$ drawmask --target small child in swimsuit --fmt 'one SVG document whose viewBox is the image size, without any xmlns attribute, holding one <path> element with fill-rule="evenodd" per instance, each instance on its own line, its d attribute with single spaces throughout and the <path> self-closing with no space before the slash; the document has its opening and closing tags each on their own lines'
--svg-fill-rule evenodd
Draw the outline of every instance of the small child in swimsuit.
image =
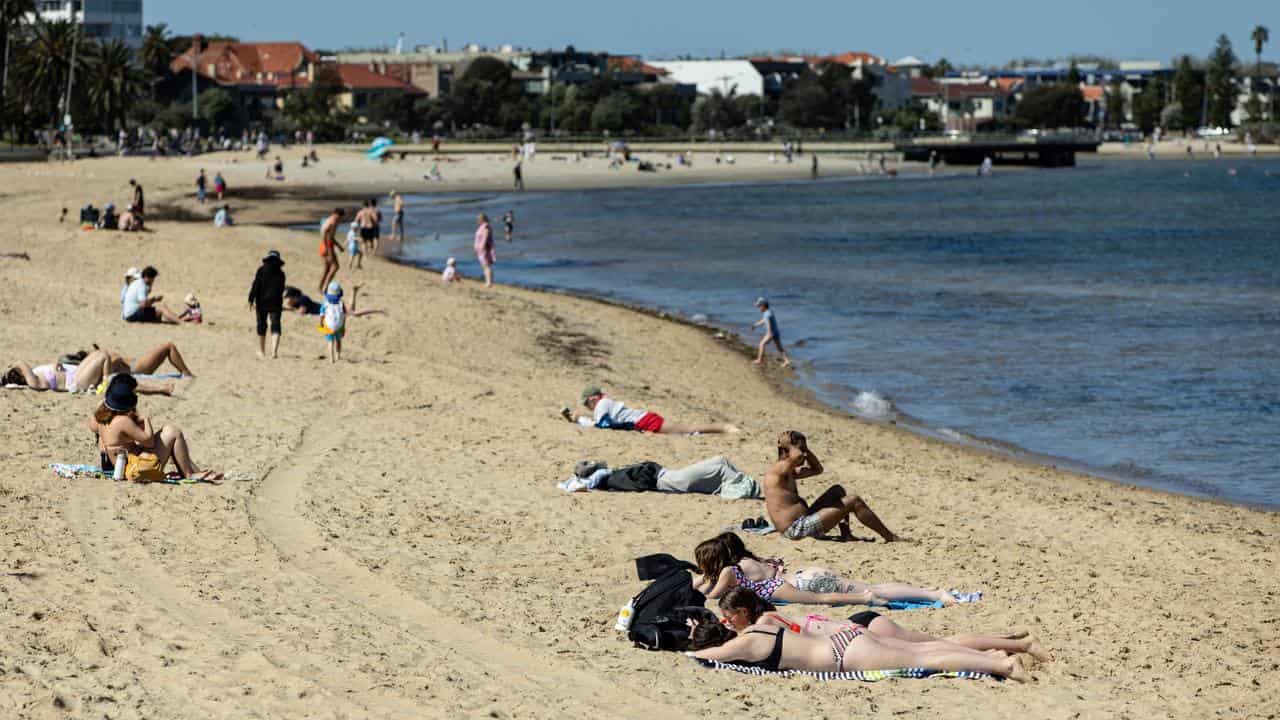
<svg viewBox="0 0 1280 720">
<path fill-rule="evenodd" d="M 456 258 L 450 256 L 447 260 L 446 267 L 441 274 L 441 282 L 446 286 L 452 283 L 460 282 L 461 279 L 457 271 L 456 264 Z"/>
<path fill-rule="evenodd" d="M 202 310 L 199 300 L 194 294 L 188 293 L 184 299 L 185 308 L 178 317 L 180 321 L 185 323 L 202 324 L 203 321 Z"/>
<path fill-rule="evenodd" d="M 363 254 L 358 222 L 351 222 L 347 236 L 347 250 L 350 257 L 348 270 L 357 268 L 362 269 L 363 263 Z"/>
</svg>

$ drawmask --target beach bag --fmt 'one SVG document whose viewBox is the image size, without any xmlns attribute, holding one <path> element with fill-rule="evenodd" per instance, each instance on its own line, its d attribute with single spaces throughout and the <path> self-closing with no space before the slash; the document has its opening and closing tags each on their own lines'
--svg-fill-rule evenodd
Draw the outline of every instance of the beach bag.
<svg viewBox="0 0 1280 720">
<path fill-rule="evenodd" d="M 705 610 L 705 596 L 693 588 L 691 576 L 686 569 L 679 568 L 668 571 L 632 598 L 628 606 L 630 610 L 630 624 L 627 637 L 637 646 L 651 650 L 682 651 L 687 648 L 689 631 L 688 620 Z"/>
<path fill-rule="evenodd" d="M 129 453 L 125 470 L 125 478 L 130 481 L 144 483 L 160 481 L 165 479 L 165 475 L 156 455 L 152 453 L 143 453 L 137 454 Z"/>
<path fill-rule="evenodd" d="M 323 316 L 323 326 L 331 332 L 338 332 L 343 330 L 345 326 L 345 308 L 340 300 L 337 302 L 326 302 L 324 307 Z"/>
</svg>

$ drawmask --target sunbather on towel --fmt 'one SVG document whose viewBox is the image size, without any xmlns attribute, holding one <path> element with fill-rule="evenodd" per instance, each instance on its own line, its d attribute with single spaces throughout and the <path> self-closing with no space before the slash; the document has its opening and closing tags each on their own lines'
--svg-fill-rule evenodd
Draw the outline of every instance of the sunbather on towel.
<svg viewBox="0 0 1280 720">
<path fill-rule="evenodd" d="M 694 577 L 694 587 L 712 599 L 720 597 L 735 587 L 744 587 L 766 600 L 776 599 L 788 602 L 834 605 L 861 604 L 872 606 L 885 606 L 891 601 L 913 601 L 940 602 L 944 605 L 956 604 L 957 599 L 948 592 L 937 589 L 928 589 L 897 582 L 871 585 L 847 579 L 826 568 L 812 567 L 789 569 L 781 559 L 761 559 L 749 551 L 735 533 L 726 532 L 697 545 L 694 558 L 701 574 Z"/>
<path fill-rule="evenodd" d="M 773 624 L 756 624 L 747 626 L 739 633 L 717 622 L 694 622 L 690 637 L 690 645 L 694 657 L 775 671 L 791 669 L 813 672 L 834 672 L 920 668 L 928 670 L 981 672 L 1022 682 L 1031 679 L 1019 655 L 1008 656 L 984 652 L 946 643 L 905 643 L 888 641 L 855 626 L 827 637 L 799 634 Z"/>
<path fill-rule="evenodd" d="M 823 537 L 832 528 L 839 527 L 841 539 L 853 539 L 848 517 L 851 513 L 864 525 L 873 530 L 887 542 L 910 540 L 891 532 L 859 496 L 847 494 L 842 486 L 836 485 L 829 488 L 810 505 L 799 496 L 796 480 L 817 476 L 824 472 L 822 464 L 809 447 L 804 435 L 795 431 L 785 431 L 779 436 L 777 448 L 777 462 L 766 472 L 764 480 L 766 507 L 770 520 L 788 540 Z"/>
<path fill-rule="evenodd" d="M 110 350 L 100 348 L 86 354 L 75 363 L 59 361 L 32 367 L 21 361 L 9 366 L 3 375 L 3 384 L 27 387 L 34 390 L 64 392 L 93 391 L 110 375 L 118 373 L 152 373 L 168 360 L 182 375 L 191 376 L 190 370 L 174 343 L 164 343 L 146 352 L 133 362 Z M 135 391 L 140 394 L 170 395 L 173 391 L 173 383 L 139 382 Z"/>
<path fill-rule="evenodd" d="M 835 620 L 817 615 L 808 615 L 803 622 L 795 622 L 777 613 L 777 607 L 745 588 L 739 587 L 731 590 L 719 599 L 719 607 L 725 623 L 740 632 L 752 625 L 774 625 L 787 628 L 800 634 L 827 637 L 855 628 L 860 628 L 889 644 L 912 643 L 927 645 L 957 645 L 980 651 L 996 650 L 1011 654 L 1026 653 L 1041 661 L 1050 661 L 1052 657 L 1035 638 L 1024 632 L 999 636 L 960 634 L 943 638 L 904 628 L 888 617 L 872 611 L 859 612 L 844 620 Z"/>
<path fill-rule="evenodd" d="M 682 468 L 671 469 L 652 462 L 612 469 L 603 463 L 584 461 L 577 464 L 574 476 L 560 484 L 561 489 L 571 493 L 592 490 L 652 491 L 681 493 L 717 494 L 727 499 L 763 498 L 762 489 L 755 479 L 739 470 L 724 456 L 716 456 Z"/>
<path fill-rule="evenodd" d="M 733 425 L 713 423 L 700 425 L 683 425 L 672 423 L 656 413 L 627 407 L 621 402 L 608 397 L 599 386 L 590 386 L 580 394 L 580 403 L 591 411 L 591 415 L 579 415 L 566 407 L 561 410 L 561 415 L 567 420 L 584 426 L 618 430 L 635 430 L 643 432 L 668 434 L 717 433 L 736 433 L 740 430 Z"/>
</svg>

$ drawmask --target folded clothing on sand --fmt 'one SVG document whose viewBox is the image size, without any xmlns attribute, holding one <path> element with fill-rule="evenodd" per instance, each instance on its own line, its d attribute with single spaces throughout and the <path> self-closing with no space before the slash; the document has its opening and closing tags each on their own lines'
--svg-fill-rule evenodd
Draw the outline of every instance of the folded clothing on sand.
<svg viewBox="0 0 1280 720">
<path fill-rule="evenodd" d="M 759 668 L 694 658 L 697 663 L 703 667 L 711 669 L 732 671 L 750 675 L 788 677 L 799 676 L 823 681 L 850 680 L 873 682 L 889 679 L 919 679 L 933 677 L 942 677 L 972 679 L 1001 679 L 986 673 L 967 671 L 938 671 L 921 668 L 912 668 L 862 671 L 820 672 L 789 670 L 772 671 Z"/>
</svg>

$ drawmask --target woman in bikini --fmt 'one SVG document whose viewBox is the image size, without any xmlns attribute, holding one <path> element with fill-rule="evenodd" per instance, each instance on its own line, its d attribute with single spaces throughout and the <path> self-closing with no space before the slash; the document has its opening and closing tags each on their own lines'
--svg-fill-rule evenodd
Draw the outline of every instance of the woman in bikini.
<svg viewBox="0 0 1280 720">
<path fill-rule="evenodd" d="M 712 600 L 720 597 L 735 587 L 747 588 L 765 600 L 776 599 L 788 602 L 831 605 L 862 604 L 870 606 L 885 606 L 890 601 L 941 602 L 944 606 L 956 603 L 956 598 L 943 590 L 927 589 L 900 583 L 865 584 L 842 578 L 831 570 L 814 567 L 789 570 L 781 560 L 759 558 L 746 549 L 739 537 L 733 533 L 724 533 L 700 544 L 695 548 L 695 558 L 701 574 L 695 577 L 694 586 Z"/>
<path fill-rule="evenodd" d="M 150 374 L 167 361 L 185 377 L 194 377 L 181 354 L 173 343 L 165 343 L 146 352 L 133 362 L 110 350 L 98 348 L 83 357 L 78 364 L 55 362 L 32 367 L 21 362 L 8 366 L 3 377 L 3 384 L 24 386 L 34 390 L 63 392 L 92 391 L 112 374 L 123 373 Z M 137 393 L 144 394 L 172 395 L 173 383 L 138 382 Z"/>
<path fill-rule="evenodd" d="M 888 617 L 872 611 L 855 613 L 846 620 L 834 620 L 818 615 L 808 615 L 802 623 L 795 622 L 777 613 L 777 608 L 748 589 L 740 587 L 731 590 L 719 599 L 719 607 L 726 624 L 741 632 L 751 625 L 776 625 L 800 634 L 827 637 L 850 629 L 859 628 L 874 635 L 887 644 L 909 643 L 932 646 L 936 644 L 956 645 L 979 651 L 997 650 L 1009 654 L 1026 653 L 1040 661 L 1050 661 L 1052 657 L 1035 638 L 1024 632 L 997 636 L 963 634 L 940 638 L 902 627 Z"/>
<path fill-rule="evenodd" d="M 184 433 L 178 428 L 165 425 L 158 431 L 154 430 L 150 419 L 137 414 L 136 382 L 130 375 L 116 375 L 108 386 L 103 402 L 91 417 L 89 426 L 96 434 L 104 472 L 113 472 L 116 455 L 123 451 L 128 455 L 126 478 L 138 482 L 149 482 L 165 479 L 164 468 L 172 461 L 180 475 L 186 479 L 215 483 L 222 481 L 222 473 L 210 470 L 203 470 L 192 460 Z"/>
<path fill-rule="evenodd" d="M 1021 682 L 1031 679 L 1020 657 L 989 653 L 949 644 L 908 643 L 892 644 L 861 628 L 851 628 L 828 636 L 802 635 L 772 624 L 748 625 L 740 634 L 719 623 L 699 622 L 692 628 L 690 646 L 694 657 L 775 671 L 792 669 L 813 672 L 834 672 L 921 668 L 928 670 L 981 672 Z"/>
</svg>

